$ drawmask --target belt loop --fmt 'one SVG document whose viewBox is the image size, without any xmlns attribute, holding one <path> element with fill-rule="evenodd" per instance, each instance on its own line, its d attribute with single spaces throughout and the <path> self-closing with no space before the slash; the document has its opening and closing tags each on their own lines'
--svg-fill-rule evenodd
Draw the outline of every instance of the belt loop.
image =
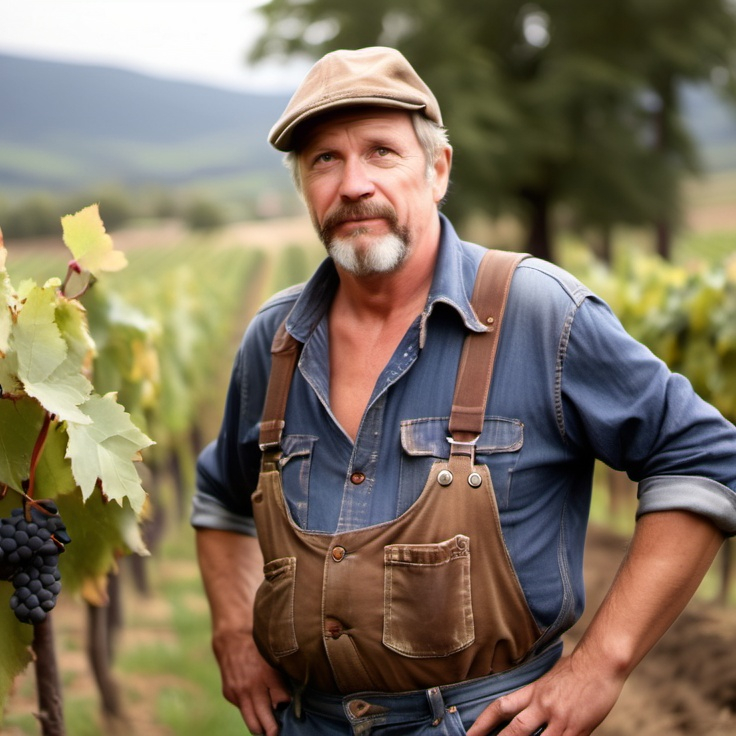
<svg viewBox="0 0 736 736">
<path fill-rule="evenodd" d="M 471 466 L 475 465 L 475 457 L 476 445 L 481 435 L 477 435 L 474 439 L 466 441 L 455 440 L 453 437 L 449 436 L 446 438 L 451 447 L 450 448 L 450 455 L 461 455 L 469 457 Z"/>
<path fill-rule="evenodd" d="M 443 698 L 439 687 L 434 687 L 426 690 L 427 697 L 432 715 L 432 725 L 436 727 L 440 725 L 445 715 L 445 707 Z"/>
</svg>

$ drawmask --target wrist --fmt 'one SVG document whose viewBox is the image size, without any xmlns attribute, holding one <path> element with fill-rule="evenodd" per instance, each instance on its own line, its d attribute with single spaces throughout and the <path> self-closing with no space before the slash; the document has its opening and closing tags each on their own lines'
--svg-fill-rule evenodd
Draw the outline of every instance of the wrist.
<svg viewBox="0 0 736 736">
<path fill-rule="evenodd" d="M 571 654 L 570 658 L 573 665 L 576 669 L 582 668 L 593 677 L 597 675 L 610 679 L 625 681 L 639 662 L 634 644 L 625 635 L 615 636 L 597 637 L 588 630 Z"/>
</svg>

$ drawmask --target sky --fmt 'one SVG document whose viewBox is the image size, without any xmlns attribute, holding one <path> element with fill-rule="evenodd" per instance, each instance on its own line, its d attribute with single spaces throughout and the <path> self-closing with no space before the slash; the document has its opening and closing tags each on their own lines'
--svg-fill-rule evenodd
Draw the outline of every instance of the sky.
<svg viewBox="0 0 736 736">
<path fill-rule="evenodd" d="M 308 67 L 306 62 L 287 64 L 275 61 L 249 68 L 245 61 L 247 52 L 264 26 L 254 9 L 262 0 L 0 0 L 0 53 L 63 61 L 110 65 L 162 77 L 192 81 L 235 89 L 282 92 L 293 91 Z"/>
</svg>

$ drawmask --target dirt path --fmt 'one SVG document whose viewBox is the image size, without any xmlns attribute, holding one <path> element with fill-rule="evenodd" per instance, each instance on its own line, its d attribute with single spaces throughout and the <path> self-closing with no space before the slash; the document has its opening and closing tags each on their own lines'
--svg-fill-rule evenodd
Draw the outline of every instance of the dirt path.
<svg viewBox="0 0 736 736">
<path fill-rule="evenodd" d="M 736 733 L 736 609 L 724 609 L 695 600 L 633 673 L 626 685 L 620 699 L 607 719 L 596 731 L 596 736 L 732 736 Z M 593 528 L 589 536 L 585 564 L 587 599 L 586 613 L 580 623 L 570 632 L 569 643 L 575 642 L 606 592 L 625 549 L 625 540 L 600 528 Z"/>
</svg>

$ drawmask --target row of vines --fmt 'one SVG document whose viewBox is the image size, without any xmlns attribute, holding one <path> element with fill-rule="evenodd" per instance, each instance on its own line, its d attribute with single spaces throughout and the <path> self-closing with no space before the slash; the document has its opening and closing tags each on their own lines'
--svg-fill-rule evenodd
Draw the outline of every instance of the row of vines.
<svg viewBox="0 0 736 736">
<path fill-rule="evenodd" d="M 15 677 L 35 661 L 39 725 L 44 736 L 65 734 L 62 696 L 51 625 L 54 601 L 37 606 L 37 621 L 18 616 L 18 594 L 36 603 L 38 590 L 26 590 L 26 568 L 1 550 L 25 546 L 40 512 L 52 514 L 64 531 L 55 533 L 46 571 L 61 577 L 64 595 L 78 599 L 87 616 L 87 649 L 105 714 L 119 717 L 122 707 L 111 665 L 121 594 L 117 573 L 123 557 L 142 593 L 147 587 L 145 558 L 159 545 L 167 521 L 181 522 L 187 515 L 195 458 L 205 439 L 201 420 L 212 401 L 220 405 L 236 341 L 248 315 L 269 292 L 283 284 L 269 276 L 277 259 L 260 249 L 214 246 L 203 238 L 177 247 L 119 252 L 114 247 L 94 206 L 62 219 L 64 241 L 73 256 L 47 252 L 27 255 L 13 262 L 14 251 L 0 250 L 0 529 L 25 516 L 19 538 L 0 541 L 0 716 Z M 292 280 L 304 279 L 308 265 L 300 249 L 287 249 L 278 268 Z M 27 551 L 31 563 L 39 555 Z"/>
<path fill-rule="evenodd" d="M 736 423 L 736 235 L 720 237 L 712 246 L 681 255 L 676 264 L 631 248 L 621 250 L 611 266 L 604 265 L 584 251 L 579 251 L 567 265 L 588 285 L 609 303 L 629 333 L 646 345 L 675 372 L 685 375 L 704 399 L 715 406 L 731 423 Z M 724 606 L 730 602 L 733 572 L 733 543 L 728 539 L 710 576 L 709 594 Z M 623 475 L 607 472 L 609 500 L 608 511 L 609 519 L 621 510 L 631 519 L 632 485 Z"/>
</svg>

